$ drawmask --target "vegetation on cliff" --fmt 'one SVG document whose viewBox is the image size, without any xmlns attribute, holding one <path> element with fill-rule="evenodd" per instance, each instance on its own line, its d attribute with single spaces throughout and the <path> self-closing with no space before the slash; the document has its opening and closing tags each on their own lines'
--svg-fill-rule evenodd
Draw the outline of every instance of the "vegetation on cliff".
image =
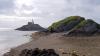
<svg viewBox="0 0 100 56">
<path fill-rule="evenodd" d="M 68 17 L 64 19 L 54 23 L 50 26 L 47 28 L 50 29 L 52 28 L 55 29 L 61 26 L 62 25 L 66 25 L 72 21 L 75 21 L 80 19 L 81 21 L 86 20 L 82 17 L 78 16 L 72 16 Z"/>
<path fill-rule="evenodd" d="M 48 28 L 49 31 L 56 32 L 65 32 L 69 33 L 72 32 L 77 33 L 75 32 L 82 33 L 82 34 L 85 33 L 87 34 L 88 32 L 89 34 L 91 33 L 95 33 L 100 32 L 100 24 L 96 23 L 94 20 L 90 19 L 85 19 L 84 17 L 78 16 L 72 16 L 68 17 L 64 19 L 54 23 L 50 26 Z"/>
</svg>

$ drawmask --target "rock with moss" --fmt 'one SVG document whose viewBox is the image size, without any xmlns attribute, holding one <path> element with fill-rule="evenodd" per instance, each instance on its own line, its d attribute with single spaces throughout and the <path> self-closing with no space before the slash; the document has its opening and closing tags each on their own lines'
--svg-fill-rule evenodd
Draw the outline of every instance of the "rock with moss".
<svg viewBox="0 0 100 56">
<path fill-rule="evenodd" d="M 99 31 L 98 25 L 100 24 L 98 24 L 92 20 L 90 19 L 86 20 L 85 20 L 80 23 L 72 29 L 72 31 L 68 34 L 71 35 L 89 35 L 87 36 L 92 35 L 96 33 L 97 33 L 98 29 Z"/>
<path fill-rule="evenodd" d="M 84 17 L 78 16 L 71 16 L 69 17 L 68 17 L 64 19 L 54 23 L 49 27 L 48 28 L 49 31 L 54 32 L 65 32 L 69 35 L 78 35 L 76 34 L 81 35 L 90 35 L 94 34 L 98 32 L 99 34 L 100 30 L 100 24 L 96 23 L 94 20 L 90 19 L 85 19 Z"/>
<path fill-rule="evenodd" d="M 56 32 L 60 32 L 67 31 L 71 30 L 71 29 L 82 21 L 85 20 L 84 17 L 76 16 L 72 16 L 68 17 L 64 19 L 54 23 L 49 27 L 48 28 L 50 32 L 52 28 L 52 31 Z"/>
</svg>

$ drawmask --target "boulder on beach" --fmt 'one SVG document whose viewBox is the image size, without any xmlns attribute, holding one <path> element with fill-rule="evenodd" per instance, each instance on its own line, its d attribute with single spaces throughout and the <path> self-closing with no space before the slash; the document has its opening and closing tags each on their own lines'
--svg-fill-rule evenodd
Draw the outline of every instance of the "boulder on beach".
<svg viewBox="0 0 100 56">
<path fill-rule="evenodd" d="M 26 49 L 22 50 L 22 51 L 19 56 L 59 56 L 55 51 L 54 49 L 44 49 L 42 50 L 38 48 L 34 48 L 36 49 L 30 49 L 32 50 Z"/>
</svg>

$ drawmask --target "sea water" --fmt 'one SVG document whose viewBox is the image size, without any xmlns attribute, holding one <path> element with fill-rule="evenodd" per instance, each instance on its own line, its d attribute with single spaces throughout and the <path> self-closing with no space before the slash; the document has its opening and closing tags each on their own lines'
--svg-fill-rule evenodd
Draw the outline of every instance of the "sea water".
<svg viewBox="0 0 100 56">
<path fill-rule="evenodd" d="M 11 48 L 16 47 L 22 44 L 26 43 L 30 41 L 31 37 L 30 38 L 31 33 L 35 32 L 33 31 L 20 31 L 9 29 L 0 29 L 0 56 L 3 56 L 1 55 L 9 51 Z"/>
</svg>

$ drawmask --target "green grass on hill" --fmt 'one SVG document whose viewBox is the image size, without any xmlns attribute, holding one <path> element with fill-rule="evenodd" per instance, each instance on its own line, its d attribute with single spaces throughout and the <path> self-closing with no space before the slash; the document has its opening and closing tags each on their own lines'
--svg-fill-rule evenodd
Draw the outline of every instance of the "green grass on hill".
<svg viewBox="0 0 100 56">
<path fill-rule="evenodd" d="M 75 29 L 73 30 L 78 29 L 84 26 L 89 23 L 90 24 L 96 23 L 97 25 L 98 26 L 96 27 L 100 29 L 100 25 L 98 24 L 94 21 L 91 19 L 86 19 L 88 20 L 84 20 L 82 21 L 72 29 Z"/>
<path fill-rule="evenodd" d="M 74 21 L 79 19 L 84 20 L 84 18 L 79 16 L 72 16 L 68 17 L 64 19 L 54 23 L 49 27 L 47 28 L 50 29 L 52 28 L 55 29 L 62 25 L 63 23 L 63 25 L 67 25 L 69 22 Z"/>
</svg>

